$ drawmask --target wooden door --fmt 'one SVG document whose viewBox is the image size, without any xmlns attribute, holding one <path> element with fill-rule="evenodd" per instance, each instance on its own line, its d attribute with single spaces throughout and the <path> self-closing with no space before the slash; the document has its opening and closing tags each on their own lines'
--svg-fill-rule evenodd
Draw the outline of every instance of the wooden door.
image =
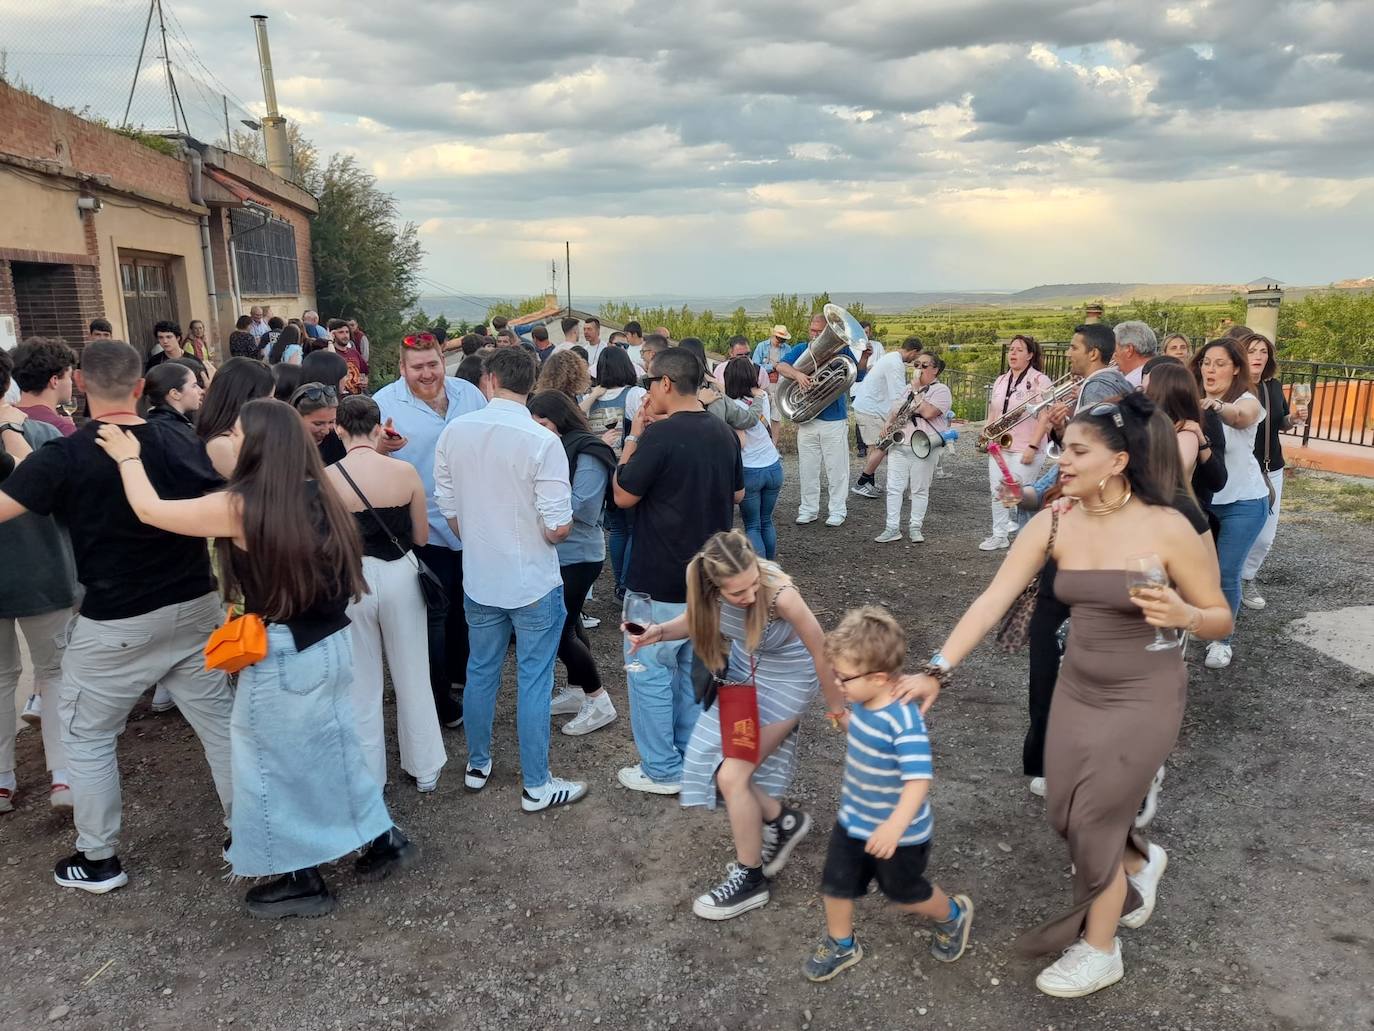
<svg viewBox="0 0 1374 1031">
<path fill-rule="evenodd" d="M 153 326 L 160 321 L 178 321 L 171 272 L 166 263 L 151 259 L 122 258 L 120 263 L 121 281 L 130 343 L 146 357 L 155 345 Z"/>
</svg>

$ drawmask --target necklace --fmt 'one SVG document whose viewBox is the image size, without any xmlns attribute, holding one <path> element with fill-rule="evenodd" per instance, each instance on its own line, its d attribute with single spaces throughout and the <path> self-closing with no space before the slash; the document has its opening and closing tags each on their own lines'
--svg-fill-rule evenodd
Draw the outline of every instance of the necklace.
<svg viewBox="0 0 1374 1031">
<path fill-rule="evenodd" d="M 1110 514 L 1120 510 L 1131 501 L 1133 495 L 1129 487 L 1115 499 L 1108 500 L 1104 498 L 1096 504 L 1091 504 L 1085 500 L 1079 502 L 1084 512 L 1096 516 Z"/>
<path fill-rule="evenodd" d="M 110 411 L 102 413 L 98 416 L 92 416 L 93 421 L 108 421 L 109 417 L 114 416 L 127 416 L 137 418 L 139 417 L 135 411 Z"/>
<path fill-rule="evenodd" d="M 359 450 L 368 450 L 375 451 L 375 448 L 369 444 L 365 444 L 363 445 L 356 445 L 346 450 L 346 455 Z"/>
</svg>

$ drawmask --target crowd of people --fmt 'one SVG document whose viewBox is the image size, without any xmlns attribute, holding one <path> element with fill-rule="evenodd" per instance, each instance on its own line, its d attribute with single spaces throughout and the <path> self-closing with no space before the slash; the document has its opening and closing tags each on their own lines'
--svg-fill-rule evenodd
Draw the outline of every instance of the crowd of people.
<svg viewBox="0 0 1374 1031">
<path fill-rule="evenodd" d="M 898 908 L 932 922 L 931 955 L 951 963 L 966 951 L 976 908 L 968 893 L 949 894 L 925 876 L 932 842 L 932 744 L 923 718 L 961 662 L 995 629 L 1006 647 L 1030 649 L 1024 772 L 1074 861 L 1073 906 L 1021 938 L 1028 953 L 1062 953 L 1036 980 L 1050 996 L 1085 996 L 1123 977 L 1118 927 L 1139 928 L 1152 916 L 1168 855 L 1146 836 L 1185 707 L 1187 636 L 1207 641 L 1207 667 L 1229 665 L 1240 607 L 1264 607 L 1254 581 L 1273 544 L 1284 469 L 1279 431 L 1306 417 L 1277 384 L 1274 343 L 1244 327 L 1181 352 L 1142 323 L 1077 326 L 1063 382 L 1050 382 L 1032 336 L 1012 338 L 1006 372 L 991 387 L 989 421 L 1009 424 L 988 462 L 992 527 L 979 549 L 1008 551 L 995 576 L 919 672 L 908 672 L 908 631 L 881 607 L 855 607 L 826 632 L 779 560 L 774 514 L 782 484 L 780 390 L 813 391 L 808 352 L 828 323 L 818 314 L 804 343 L 776 325 L 762 343 L 735 337 L 713 369 L 702 343 L 631 323 L 602 342 L 597 320 L 563 319 L 561 344 L 538 325 L 526 339 L 504 322 L 463 337 L 457 373 L 450 376 L 440 334 L 412 333 L 399 343 L 399 379 L 368 394 L 368 339 L 354 323 L 309 312 L 284 324 L 253 308 L 218 359 L 200 327 L 159 323 L 144 349 L 120 341 L 97 319 L 79 355 L 60 340 L 34 338 L 0 357 L 0 394 L 18 388 L 0 419 L 0 813 L 13 809 L 19 634 L 32 655 L 34 688 L 22 718 L 41 725 L 53 807 L 72 810 L 77 850 L 54 867 L 58 885 L 101 894 L 128 883 L 119 855 L 122 804 L 116 743 L 131 710 L 151 688 L 153 710 L 179 709 L 201 741 L 225 817 L 224 858 L 249 887 L 246 911 L 261 918 L 322 915 L 337 904 L 320 868 L 355 852 L 358 876 L 380 880 L 415 863 L 420 849 L 392 822 L 383 789 L 392 780 L 435 791 L 461 729 L 464 788 L 483 792 L 500 766 L 518 767 L 524 813 L 576 803 L 589 786 L 551 771 L 551 719 L 574 738 L 606 728 L 620 715 L 607 689 L 606 663 L 623 664 L 636 763 L 617 772 L 623 787 L 727 812 L 735 856 L 691 903 L 697 917 L 726 921 L 764 905 L 814 817 L 787 803 L 804 728 L 822 699 L 826 718 L 849 737 L 821 885 L 826 928 L 802 973 L 819 982 L 862 960 L 852 904 L 873 884 Z M 887 500 L 882 544 L 907 540 L 920 544 L 937 464 L 955 435 L 943 362 L 913 336 L 887 352 L 866 325 L 853 386 L 798 423 L 799 524 L 824 523 L 842 526 L 849 496 Z M 585 606 L 609 559 L 623 642 L 614 653 L 596 646 Z M 492 728 L 513 637 L 517 754 L 503 757 Z M 383 714 L 384 669 L 391 673 L 401 778 L 388 770 Z M 241 666 L 208 660 L 207 638 L 232 630 Z M 852 487 L 848 431 L 852 405 L 863 468 Z"/>
</svg>

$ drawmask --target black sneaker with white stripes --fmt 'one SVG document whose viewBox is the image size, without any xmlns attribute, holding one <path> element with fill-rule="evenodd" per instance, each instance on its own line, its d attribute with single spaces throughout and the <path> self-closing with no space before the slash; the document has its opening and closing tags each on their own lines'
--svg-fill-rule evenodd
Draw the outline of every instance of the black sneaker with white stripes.
<svg viewBox="0 0 1374 1031">
<path fill-rule="evenodd" d="M 70 857 L 56 864 L 54 872 L 55 882 L 60 886 L 79 889 L 97 894 L 107 893 L 128 883 L 128 876 L 124 873 L 117 855 L 99 860 L 91 860 L 79 851 Z"/>
<path fill-rule="evenodd" d="M 767 904 L 770 899 L 769 881 L 757 868 L 753 871 L 737 863 L 728 864 L 725 880 L 693 901 L 693 913 L 704 919 L 719 921 L 726 920 Z"/>
<path fill-rule="evenodd" d="M 552 776 L 549 781 L 540 788 L 523 790 L 521 798 L 522 809 L 526 812 L 536 812 L 555 807 L 575 803 L 587 794 L 587 783 L 563 780 Z"/>
<path fill-rule="evenodd" d="M 803 811 L 784 807 L 777 821 L 765 823 L 763 828 L 762 859 L 764 875 L 769 878 L 774 877 L 783 870 L 794 848 L 809 832 L 812 826 L 811 816 Z"/>
</svg>

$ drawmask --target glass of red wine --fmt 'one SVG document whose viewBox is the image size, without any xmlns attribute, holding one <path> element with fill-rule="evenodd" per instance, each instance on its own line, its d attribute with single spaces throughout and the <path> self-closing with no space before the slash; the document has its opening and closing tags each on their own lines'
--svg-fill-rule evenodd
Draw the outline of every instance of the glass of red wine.
<svg viewBox="0 0 1374 1031">
<path fill-rule="evenodd" d="M 642 635 L 653 621 L 652 602 L 650 596 L 642 592 L 626 591 L 624 598 L 622 626 L 626 633 L 636 636 Z M 647 668 L 638 658 L 632 657 L 624 667 L 627 672 L 646 672 Z"/>
</svg>

